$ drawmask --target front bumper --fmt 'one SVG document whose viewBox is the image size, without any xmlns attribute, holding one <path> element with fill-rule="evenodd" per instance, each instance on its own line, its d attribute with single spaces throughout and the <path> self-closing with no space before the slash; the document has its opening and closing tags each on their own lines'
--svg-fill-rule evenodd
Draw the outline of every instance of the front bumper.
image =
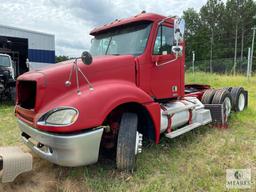
<svg viewBox="0 0 256 192">
<path fill-rule="evenodd" d="M 51 162 L 59 165 L 64 166 L 72 167 L 85 165 L 92 164 L 98 161 L 98 159 L 100 144 L 103 131 L 103 127 L 82 133 L 62 134 L 51 133 L 40 131 L 36 129 L 31 127 L 22 121 L 18 119 L 18 123 L 22 133 L 22 138 L 25 144 L 35 153 L 41 157 Z"/>
</svg>

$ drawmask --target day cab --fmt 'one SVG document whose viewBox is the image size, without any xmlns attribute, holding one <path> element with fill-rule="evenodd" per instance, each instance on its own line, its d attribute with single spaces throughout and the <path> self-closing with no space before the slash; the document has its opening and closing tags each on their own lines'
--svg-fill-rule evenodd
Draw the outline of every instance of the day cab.
<svg viewBox="0 0 256 192">
<path fill-rule="evenodd" d="M 206 85 L 184 85 L 185 44 L 184 37 L 185 24 L 182 19 L 175 17 L 167 17 L 156 14 L 143 13 L 127 19 L 116 20 L 109 24 L 93 29 L 89 35 L 93 35 L 90 52 L 84 52 L 80 58 L 59 63 L 51 67 L 25 73 L 17 79 L 17 98 L 15 112 L 21 132 L 22 139 L 33 152 L 53 163 L 64 166 L 78 166 L 91 164 L 97 162 L 99 154 L 108 154 L 113 153 L 116 159 L 117 169 L 133 170 L 135 163 L 135 156 L 142 151 L 142 139 L 153 140 L 157 145 L 161 134 L 169 138 L 173 138 L 200 126 L 210 123 L 216 118 L 211 111 L 211 106 L 218 110 L 223 121 L 227 120 L 234 103 L 229 90 L 214 90 Z M 240 87 L 235 96 L 236 98 L 240 97 L 240 112 L 246 105 L 246 92 Z M 202 97 L 205 102 L 201 103 Z"/>
</svg>

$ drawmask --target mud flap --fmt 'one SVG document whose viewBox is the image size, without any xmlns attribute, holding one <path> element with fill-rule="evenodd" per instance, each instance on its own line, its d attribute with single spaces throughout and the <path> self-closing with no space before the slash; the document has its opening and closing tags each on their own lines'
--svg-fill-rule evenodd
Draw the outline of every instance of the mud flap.
<svg viewBox="0 0 256 192">
<path fill-rule="evenodd" d="M 32 155 L 28 153 L 24 153 L 20 148 L 16 147 L 0 147 L 0 177 L 2 178 L 2 182 L 4 183 L 9 182 L 15 181 L 14 180 L 19 174 L 32 170 Z"/>
<path fill-rule="evenodd" d="M 246 90 L 244 90 L 245 96 L 245 108 L 249 107 L 248 106 L 248 99 L 249 101 L 248 95 L 248 91 Z"/>
<path fill-rule="evenodd" d="M 223 128 L 227 128 L 228 124 L 227 123 L 227 118 L 225 117 L 224 108 L 223 104 L 205 104 L 205 109 L 209 109 L 211 114 L 212 120 L 212 125 L 216 127 Z"/>
</svg>

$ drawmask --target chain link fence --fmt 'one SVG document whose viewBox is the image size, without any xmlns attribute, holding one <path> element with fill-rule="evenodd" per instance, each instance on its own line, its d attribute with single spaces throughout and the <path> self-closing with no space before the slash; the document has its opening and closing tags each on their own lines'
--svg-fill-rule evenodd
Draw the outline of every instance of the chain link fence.
<svg viewBox="0 0 256 192">
<path fill-rule="evenodd" d="M 233 74 L 234 70 L 234 58 L 220 58 L 218 59 L 213 59 L 212 62 L 212 72 L 214 73 L 229 74 Z M 201 72 L 199 71 L 206 72 L 210 72 L 210 65 L 211 61 L 209 59 L 207 60 L 199 60 L 199 61 L 195 59 L 194 64 L 194 68 L 193 66 L 193 62 L 192 60 L 186 61 L 185 67 L 187 72 Z M 247 75 L 248 59 L 247 57 L 243 57 L 242 59 L 240 58 L 237 59 L 236 69 L 236 73 L 238 74 L 242 74 Z M 256 58 L 254 58 L 252 68 L 252 72 L 256 70 Z"/>
</svg>

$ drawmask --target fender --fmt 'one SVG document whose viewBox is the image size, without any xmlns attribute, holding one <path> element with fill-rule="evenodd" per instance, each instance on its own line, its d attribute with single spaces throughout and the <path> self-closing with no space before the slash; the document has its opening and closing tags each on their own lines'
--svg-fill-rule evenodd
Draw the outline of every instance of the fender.
<svg viewBox="0 0 256 192">
<path fill-rule="evenodd" d="M 61 97 L 53 101 L 39 111 L 35 119 L 39 119 L 42 115 L 52 109 L 57 108 L 61 106 L 68 106 L 76 108 L 79 112 L 79 116 L 75 123 L 69 126 L 64 126 L 58 127 L 37 125 L 35 121 L 35 126 L 40 129 L 45 131 L 56 132 L 71 132 L 78 131 L 84 129 L 93 128 L 101 125 L 109 113 L 118 106 L 126 103 L 133 102 L 143 104 L 148 111 L 152 119 L 155 124 L 161 124 L 154 121 L 158 118 L 152 118 L 157 115 L 153 112 L 153 108 L 149 106 L 155 102 L 149 95 L 139 88 L 134 84 L 130 82 L 124 81 L 116 81 L 110 80 L 108 81 L 100 81 L 93 84 L 95 90 L 90 91 L 87 86 L 83 86 L 81 90 L 83 94 L 79 95 L 77 94 L 76 90 L 70 91 Z M 159 125 L 154 128 L 159 129 Z"/>
</svg>

